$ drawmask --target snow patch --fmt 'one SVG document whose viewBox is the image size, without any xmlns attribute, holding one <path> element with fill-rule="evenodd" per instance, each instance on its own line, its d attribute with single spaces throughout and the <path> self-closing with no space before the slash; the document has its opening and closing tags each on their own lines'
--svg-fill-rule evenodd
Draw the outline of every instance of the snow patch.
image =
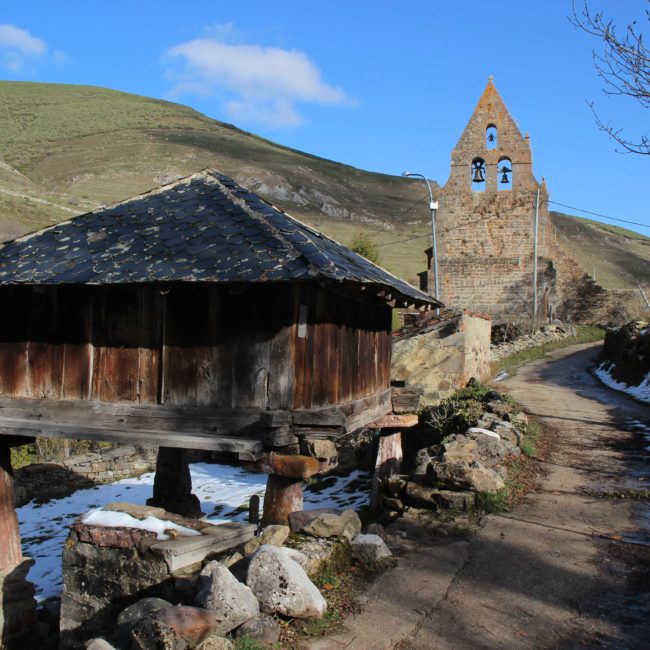
<svg viewBox="0 0 650 650">
<path fill-rule="evenodd" d="M 607 361 L 601 364 L 594 372 L 600 381 L 608 387 L 625 393 L 642 402 L 650 403 L 650 373 L 648 373 L 638 386 L 629 386 L 623 382 L 618 382 L 611 374 L 611 372 L 616 366 Z"/>
<path fill-rule="evenodd" d="M 81 521 L 86 524 L 108 527 L 123 527 L 139 529 L 156 533 L 158 540 L 167 540 L 171 537 L 164 532 L 167 530 L 174 530 L 182 536 L 193 536 L 200 535 L 200 532 L 174 523 L 170 521 L 161 519 L 151 516 L 146 517 L 144 520 L 139 520 L 128 514 L 116 511 L 106 511 L 100 508 L 97 508 L 84 515 Z"/>
</svg>

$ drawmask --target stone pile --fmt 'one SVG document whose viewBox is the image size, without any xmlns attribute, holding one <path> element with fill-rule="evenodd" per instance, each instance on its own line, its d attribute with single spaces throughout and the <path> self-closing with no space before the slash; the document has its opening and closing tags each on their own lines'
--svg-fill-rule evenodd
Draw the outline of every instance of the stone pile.
<svg viewBox="0 0 650 650">
<path fill-rule="evenodd" d="M 444 510 L 466 511 L 474 509 L 477 493 L 495 494 L 504 489 L 507 476 L 506 460 L 522 453 L 520 447 L 525 437 L 528 425 L 528 417 L 519 411 L 496 391 L 489 391 L 486 396 L 485 409 L 478 419 L 477 426 L 467 428 L 465 432 L 448 435 L 439 443 L 419 449 L 411 459 L 411 472 L 407 475 L 394 475 L 384 483 L 383 508 L 395 516 L 411 507 Z"/>
<path fill-rule="evenodd" d="M 556 341 L 565 339 L 576 335 L 576 329 L 574 326 L 565 324 L 549 324 L 541 327 L 535 332 L 518 336 L 514 340 L 510 340 L 506 337 L 505 342 L 493 343 L 490 347 L 490 355 L 492 361 L 497 361 L 522 351 Z"/>
<path fill-rule="evenodd" d="M 211 525 L 199 520 L 190 520 L 148 507 L 116 504 L 111 509 L 126 510 L 133 516 L 153 515 L 197 530 L 202 534 L 159 542 L 154 534 L 139 529 L 90 526 L 78 522 L 74 525 L 64 553 L 64 592 L 61 627 L 64 647 L 103 650 L 126 648 L 139 650 L 195 648 L 205 650 L 233 648 L 230 637 L 247 636 L 271 645 L 279 640 L 280 629 L 275 617 L 320 618 L 327 612 L 327 602 L 310 578 L 330 559 L 337 545 L 349 543 L 351 556 L 365 563 L 375 562 L 392 554 L 380 536 L 370 533 L 361 534 L 361 521 L 353 510 L 320 509 L 289 514 L 289 526 L 269 525 L 254 537 L 254 527 L 242 524 Z M 222 526 L 231 526 L 226 535 L 232 539 L 237 526 L 238 538 L 225 550 L 206 547 L 205 538 L 223 539 Z"/>
</svg>

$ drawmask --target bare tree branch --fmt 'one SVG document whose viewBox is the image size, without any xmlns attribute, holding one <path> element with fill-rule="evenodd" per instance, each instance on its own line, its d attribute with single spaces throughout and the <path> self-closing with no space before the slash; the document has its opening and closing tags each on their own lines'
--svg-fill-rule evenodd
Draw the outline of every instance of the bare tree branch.
<svg viewBox="0 0 650 650">
<path fill-rule="evenodd" d="M 573 0 L 573 16 L 569 21 L 576 27 L 602 41 L 602 51 L 592 50 L 592 56 L 596 72 L 603 82 L 603 93 L 612 96 L 623 96 L 633 98 L 644 108 L 650 107 L 650 52 L 645 44 L 642 31 L 635 20 L 627 26 L 623 37 L 618 37 L 613 20 L 608 20 L 602 12 L 591 13 L 586 0 L 580 11 Z M 650 156 L 650 137 L 646 134 L 641 136 L 635 141 L 625 136 L 622 128 L 615 127 L 605 122 L 596 110 L 593 102 L 589 102 L 597 127 L 615 141 L 622 149 L 615 149 L 621 153 L 633 153 Z M 650 10 L 645 10 L 645 19 L 650 21 Z"/>
</svg>

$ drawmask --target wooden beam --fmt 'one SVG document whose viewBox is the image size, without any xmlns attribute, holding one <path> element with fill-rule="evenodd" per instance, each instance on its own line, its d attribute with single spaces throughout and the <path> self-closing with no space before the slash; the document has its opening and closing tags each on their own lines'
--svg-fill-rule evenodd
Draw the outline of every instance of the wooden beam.
<svg viewBox="0 0 650 650">
<path fill-rule="evenodd" d="M 242 460 L 257 460 L 263 452 L 263 446 L 259 439 L 192 432 L 153 430 L 129 430 L 90 425 L 72 425 L 65 422 L 45 422 L 32 419 L 0 417 L 0 435 L 21 435 L 40 436 L 52 438 L 70 438 L 116 442 L 124 444 L 136 444 L 191 449 L 202 449 L 214 451 L 237 453 Z"/>
<path fill-rule="evenodd" d="M 0 441 L 0 571 L 18 565 L 22 560 L 22 554 L 18 521 L 14 503 L 14 482 L 11 462 L 10 447 Z"/>
</svg>

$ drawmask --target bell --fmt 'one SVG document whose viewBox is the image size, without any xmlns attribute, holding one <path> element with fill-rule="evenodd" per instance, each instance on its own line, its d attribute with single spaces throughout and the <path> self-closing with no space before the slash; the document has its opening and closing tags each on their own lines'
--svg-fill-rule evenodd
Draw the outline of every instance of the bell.
<svg viewBox="0 0 650 650">
<path fill-rule="evenodd" d="M 510 181 L 508 177 L 508 173 L 511 173 L 512 170 L 508 168 L 504 165 L 499 171 L 502 173 L 502 177 L 500 182 L 503 184 L 507 184 L 511 182 Z"/>
<path fill-rule="evenodd" d="M 495 140 L 495 135 L 493 133 L 489 133 L 488 136 L 488 141 L 490 142 L 494 142 Z"/>
<path fill-rule="evenodd" d="M 477 165 L 474 169 L 473 178 L 472 177 L 472 182 L 477 183 L 481 183 L 485 182 L 485 180 L 482 167 L 478 166 Z"/>
</svg>

